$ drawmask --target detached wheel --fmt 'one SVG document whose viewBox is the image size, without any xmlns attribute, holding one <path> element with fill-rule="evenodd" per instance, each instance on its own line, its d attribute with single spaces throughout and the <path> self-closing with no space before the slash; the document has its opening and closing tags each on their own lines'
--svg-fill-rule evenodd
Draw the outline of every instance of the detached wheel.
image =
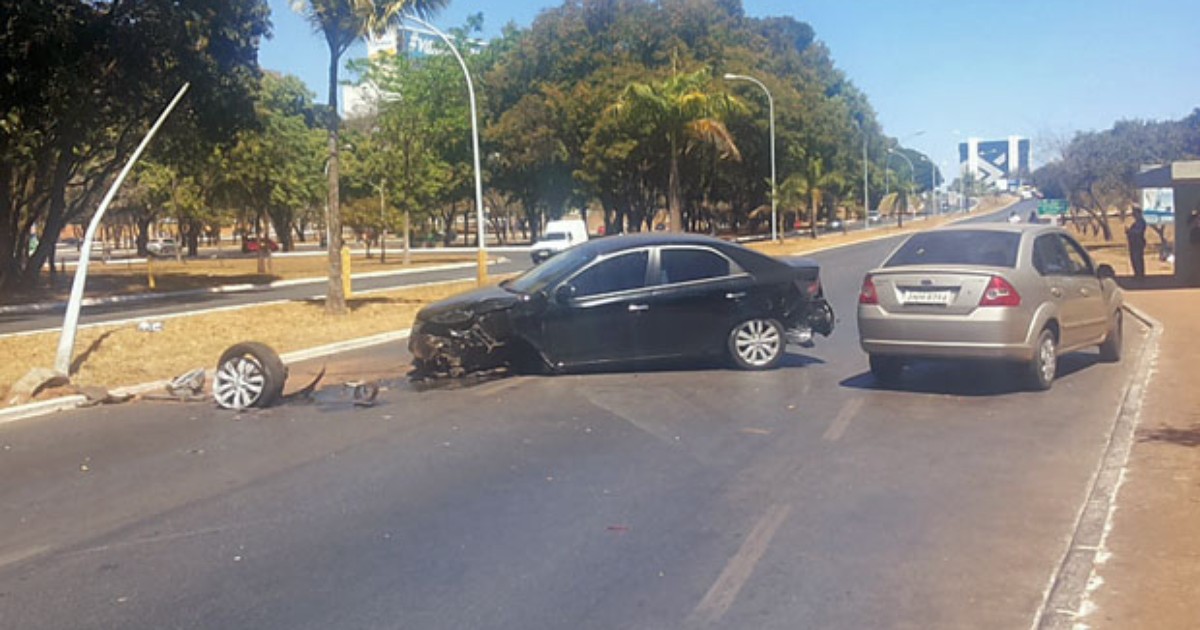
<svg viewBox="0 0 1200 630">
<path fill-rule="evenodd" d="M 1112 326 L 1108 332 L 1104 340 L 1099 346 L 1100 361 L 1114 363 L 1120 361 L 1122 355 L 1123 337 L 1123 317 L 1122 313 L 1119 309 L 1114 315 Z"/>
<path fill-rule="evenodd" d="M 214 380 L 213 393 L 216 404 L 225 409 L 240 409 L 268 407 L 281 396 L 288 371 L 276 352 L 264 344 L 256 342 L 243 342 L 230 347 L 221 355 Z"/>
<path fill-rule="evenodd" d="M 1057 368 L 1057 341 L 1052 331 L 1044 328 L 1039 335 L 1035 347 L 1034 358 L 1025 366 L 1026 380 L 1030 388 L 1039 391 L 1049 390 L 1055 377 Z"/>
<path fill-rule="evenodd" d="M 880 383 L 888 386 L 896 384 L 899 380 L 904 366 L 904 361 L 896 357 L 871 354 L 869 357 L 869 362 L 870 370 L 875 379 Z"/>
<path fill-rule="evenodd" d="M 783 327 L 776 319 L 750 319 L 735 326 L 729 335 L 727 344 L 730 355 L 735 366 L 745 370 L 760 370 L 773 369 L 781 363 L 785 352 L 785 343 Z"/>
</svg>

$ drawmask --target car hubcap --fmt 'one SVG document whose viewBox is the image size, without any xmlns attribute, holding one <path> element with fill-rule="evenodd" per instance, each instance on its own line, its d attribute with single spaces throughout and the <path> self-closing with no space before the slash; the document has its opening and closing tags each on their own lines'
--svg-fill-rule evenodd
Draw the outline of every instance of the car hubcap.
<svg viewBox="0 0 1200 630">
<path fill-rule="evenodd" d="M 779 352 L 781 345 L 781 339 L 778 329 L 767 322 L 762 320 L 755 320 L 746 323 L 739 329 L 735 337 L 736 350 L 741 359 L 752 366 L 761 366 L 769 364 Z"/>
<path fill-rule="evenodd" d="M 1042 344 L 1040 352 L 1041 364 L 1041 375 L 1044 382 L 1049 382 L 1053 379 L 1056 369 L 1056 359 L 1054 345 L 1052 339 L 1046 339 Z"/>
<path fill-rule="evenodd" d="M 263 391 L 266 379 L 262 367 L 257 362 L 245 357 L 237 357 L 226 362 L 219 368 L 214 381 L 214 397 L 220 406 L 232 409 L 242 409 L 251 407 L 259 398 Z"/>
</svg>

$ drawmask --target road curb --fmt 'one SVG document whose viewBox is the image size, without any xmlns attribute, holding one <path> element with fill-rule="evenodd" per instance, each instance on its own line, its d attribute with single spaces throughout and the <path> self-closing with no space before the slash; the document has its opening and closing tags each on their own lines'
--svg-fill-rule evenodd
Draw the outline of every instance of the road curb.
<svg viewBox="0 0 1200 630">
<path fill-rule="evenodd" d="M 286 364 L 291 364 L 407 339 L 410 334 L 410 328 L 332 343 L 282 354 L 280 358 Z M 71 395 L 12 407 L 0 408 L 0 426 L 8 423 L 78 408 L 87 405 L 89 399 L 82 395 Z M 122 386 L 109 391 L 115 397 L 139 396 L 155 392 L 163 392 L 171 379 L 164 379 L 128 386 Z M 206 368 L 206 378 L 211 378 L 212 368 Z"/>
<path fill-rule="evenodd" d="M 1151 329 L 1138 357 L 1134 375 L 1126 385 L 1103 456 L 1092 478 L 1087 497 L 1080 510 L 1073 533 L 1058 567 L 1049 581 L 1042 604 L 1035 615 L 1031 628 L 1038 630 L 1067 630 L 1075 628 L 1095 608 L 1090 596 L 1104 582 L 1097 573 L 1097 567 L 1103 565 L 1108 556 L 1106 541 L 1112 527 L 1117 498 L 1124 479 L 1147 388 L 1157 362 L 1163 325 L 1145 312 L 1126 303 L 1124 309 Z"/>
</svg>

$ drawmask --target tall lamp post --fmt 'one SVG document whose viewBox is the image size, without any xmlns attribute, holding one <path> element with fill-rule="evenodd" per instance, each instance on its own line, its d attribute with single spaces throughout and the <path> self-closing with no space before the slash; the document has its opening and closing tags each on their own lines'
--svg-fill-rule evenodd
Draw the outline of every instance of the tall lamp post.
<svg viewBox="0 0 1200 630">
<path fill-rule="evenodd" d="M 912 181 L 915 172 L 911 161 L 908 157 L 894 149 L 888 149 L 888 159 L 890 162 L 890 157 L 894 155 L 903 159 L 910 166 L 910 181 Z M 902 210 L 898 215 L 898 227 L 903 227 L 903 217 L 904 213 Z"/>
<path fill-rule="evenodd" d="M 488 278 L 485 231 L 485 221 L 483 203 L 478 121 L 475 92 L 471 75 L 463 58 L 448 36 L 443 32 L 424 20 L 411 15 L 404 15 L 402 19 L 416 23 L 422 29 L 404 28 L 413 32 L 435 35 L 443 41 L 460 64 L 466 78 L 471 118 L 473 158 L 477 219 L 477 280 L 480 285 L 486 283 Z"/>
<path fill-rule="evenodd" d="M 750 76 L 727 73 L 723 76 L 727 80 L 742 80 L 754 83 L 766 93 L 769 107 L 769 128 L 771 172 L 771 206 L 772 210 L 771 231 L 771 241 L 778 241 L 777 195 L 776 184 L 775 129 L 775 122 L 773 98 L 767 87 L 759 80 Z"/>
</svg>

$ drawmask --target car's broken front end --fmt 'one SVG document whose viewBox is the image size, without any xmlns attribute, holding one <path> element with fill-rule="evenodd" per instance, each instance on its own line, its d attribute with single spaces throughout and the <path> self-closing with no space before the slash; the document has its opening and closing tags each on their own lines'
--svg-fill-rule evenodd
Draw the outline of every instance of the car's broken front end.
<svg viewBox="0 0 1200 630">
<path fill-rule="evenodd" d="M 514 335 L 511 318 L 514 309 L 524 298 L 497 288 L 489 288 L 472 292 L 431 305 L 418 313 L 409 337 L 409 349 L 413 357 L 413 369 L 408 376 L 415 380 L 438 378 L 458 378 L 469 374 L 508 370 L 512 358 Z"/>
</svg>

